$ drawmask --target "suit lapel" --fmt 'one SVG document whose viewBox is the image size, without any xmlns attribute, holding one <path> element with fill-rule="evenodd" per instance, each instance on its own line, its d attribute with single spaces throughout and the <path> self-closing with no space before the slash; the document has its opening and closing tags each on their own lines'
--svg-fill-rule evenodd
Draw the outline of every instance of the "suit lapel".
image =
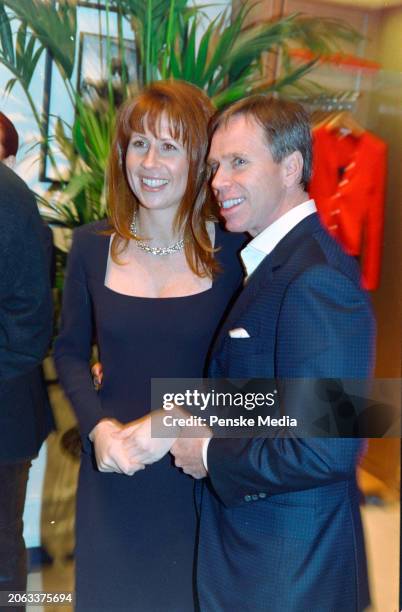
<svg viewBox="0 0 402 612">
<path fill-rule="evenodd" d="M 314 232 L 322 228 L 317 213 L 307 216 L 282 239 L 271 253 L 267 255 L 255 271 L 249 278 L 234 304 L 224 323 L 223 324 L 214 344 L 213 353 L 219 352 L 223 342 L 228 335 L 229 330 L 240 326 L 239 322 L 244 318 L 250 306 L 256 298 L 256 297 L 269 283 L 274 282 L 275 275 L 294 253 L 296 250 L 300 249 L 304 242 L 305 238 Z"/>
<path fill-rule="evenodd" d="M 247 282 L 244 286 L 232 307 L 217 336 L 214 346 L 214 352 L 219 349 L 221 344 L 228 334 L 229 330 L 240 325 L 235 324 L 242 318 L 243 313 L 247 312 L 250 304 L 254 301 L 255 297 L 264 285 L 272 279 L 272 274 L 269 254 L 259 266 L 255 273 L 251 275 Z"/>
</svg>

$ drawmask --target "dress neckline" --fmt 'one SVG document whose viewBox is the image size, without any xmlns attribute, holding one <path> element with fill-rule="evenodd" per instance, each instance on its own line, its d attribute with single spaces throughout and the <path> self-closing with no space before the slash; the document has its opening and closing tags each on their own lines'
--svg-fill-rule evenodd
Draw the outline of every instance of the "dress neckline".
<svg viewBox="0 0 402 612">
<path fill-rule="evenodd" d="M 156 296 L 158 297 L 141 296 L 121 293 L 109 288 L 104 284 L 103 286 L 105 290 L 115 295 L 125 298 L 136 300 L 146 300 L 155 302 L 160 301 L 166 302 L 170 302 L 173 300 L 180 300 L 192 298 L 206 294 L 210 293 L 214 288 L 214 281 L 212 281 L 212 286 L 209 288 L 200 292 L 195 293 L 181 296 L 168 296 L 164 297 Z"/>
<path fill-rule="evenodd" d="M 106 291 L 117 296 L 124 298 L 135 300 L 143 300 L 159 302 L 163 301 L 164 302 L 169 303 L 175 300 L 187 300 L 195 297 L 209 294 L 214 290 L 216 283 L 216 279 L 212 278 L 212 284 L 208 289 L 198 292 L 180 296 L 153 297 L 149 296 L 141 296 L 122 293 L 108 287 L 105 283 L 106 274 L 112 236 L 110 236 L 109 240 L 105 242 L 105 256 L 104 267 L 103 286 Z M 218 248 L 221 247 L 221 230 L 218 223 L 215 223 L 215 241 L 214 248 Z"/>
</svg>

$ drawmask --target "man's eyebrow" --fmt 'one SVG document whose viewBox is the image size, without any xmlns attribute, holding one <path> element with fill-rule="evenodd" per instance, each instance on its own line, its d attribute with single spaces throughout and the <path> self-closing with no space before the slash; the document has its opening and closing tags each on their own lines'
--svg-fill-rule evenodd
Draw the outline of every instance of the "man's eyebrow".
<svg viewBox="0 0 402 612">
<path fill-rule="evenodd" d="M 225 160 L 237 157 L 248 157 L 249 154 L 248 154 L 244 152 L 236 151 L 232 151 L 223 155 L 220 159 Z M 211 157 L 207 157 L 207 163 L 217 162 L 218 161 Z"/>
</svg>

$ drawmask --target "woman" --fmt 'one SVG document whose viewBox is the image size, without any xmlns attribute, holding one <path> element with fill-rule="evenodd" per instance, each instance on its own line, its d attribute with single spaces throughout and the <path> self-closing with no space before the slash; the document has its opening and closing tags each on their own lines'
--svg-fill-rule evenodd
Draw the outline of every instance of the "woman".
<svg viewBox="0 0 402 612">
<path fill-rule="evenodd" d="M 89 225 L 75 231 L 65 284 L 62 328 L 54 351 L 60 379 L 76 411 L 84 445 L 78 489 L 76 567 L 77 610 L 137 610 L 141 612 L 190 612 L 194 609 L 193 564 L 196 527 L 192 480 L 174 467 L 169 454 L 151 466 L 127 465 L 116 440 L 123 426 L 149 413 L 151 377 L 201 377 L 211 340 L 228 303 L 241 280 L 241 269 L 235 254 L 240 246 L 239 236 L 226 234 L 211 219 L 204 162 L 207 146 L 207 123 L 213 109 L 207 97 L 198 88 L 183 82 L 160 82 L 152 84 L 122 108 L 118 118 L 108 174 L 109 222 Z M 99 392 L 94 390 L 88 366 L 95 334 L 105 379 Z M 105 472 L 97 470 L 96 461 Z"/>
</svg>

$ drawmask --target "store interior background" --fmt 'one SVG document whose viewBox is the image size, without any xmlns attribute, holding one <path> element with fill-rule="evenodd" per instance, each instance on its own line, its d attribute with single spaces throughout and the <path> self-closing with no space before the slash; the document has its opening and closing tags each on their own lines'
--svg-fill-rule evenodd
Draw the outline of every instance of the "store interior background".
<svg viewBox="0 0 402 612">
<path fill-rule="evenodd" d="M 363 34 L 365 39 L 345 50 L 353 55 L 377 62 L 381 67 L 376 71 L 327 63 L 315 70 L 313 78 L 322 84 L 341 90 L 350 90 L 360 93 L 353 113 L 360 124 L 382 138 L 388 145 L 388 168 L 381 284 L 372 294 L 378 328 L 376 376 L 380 378 L 400 379 L 402 356 L 402 285 L 401 281 L 402 243 L 402 171 L 402 21 L 402 2 L 374 0 L 333 0 L 327 3 L 316 0 L 262 0 L 249 16 L 251 20 L 273 17 L 298 11 L 314 16 L 330 16 L 345 20 Z M 72 588 L 72 569 L 74 497 L 79 462 L 61 448 L 61 435 L 74 424 L 74 418 L 58 386 L 51 383 L 49 387 L 59 429 L 49 440 L 35 464 L 31 475 L 25 515 L 25 532 L 28 545 L 32 547 L 43 545 L 55 563 L 40 573 L 34 566 L 30 578 L 30 588 L 50 590 Z M 363 509 L 374 603 L 373 610 L 392 612 L 398 610 L 399 585 L 400 465 L 400 439 L 371 440 L 359 474 L 361 486 L 368 499 L 375 502 L 366 505 Z M 49 185 L 38 181 L 39 169 L 33 153 L 26 154 L 30 144 L 37 137 L 28 113 L 21 103 L 23 97 L 16 88 L 9 98 L 1 98 L 1 108 L 15 124 L 24 144 L 19 152 L 17 171 L 35 190 L 43 192 Z M 39 65 L 35 91 L 38 107 L 42 106 L 44 65 Z M 266 67 L 268 74 L 280 69 L 279 63 L 269 60 Z M 0 87 L 4 86 L 10 76 L 0 66 Z M 210 16 L 214 15 L 224 3 L 211 7 Z M 56 105 L 64 103 L 54 97 L 52 103 Z"/>
</svg>

